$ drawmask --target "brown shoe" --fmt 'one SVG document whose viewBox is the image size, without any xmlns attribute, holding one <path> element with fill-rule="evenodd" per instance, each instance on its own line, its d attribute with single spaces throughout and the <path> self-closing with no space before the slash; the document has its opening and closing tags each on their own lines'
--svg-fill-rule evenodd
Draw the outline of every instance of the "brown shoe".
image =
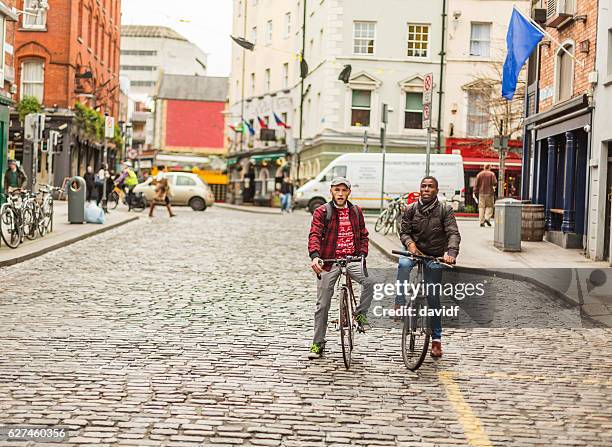
<svg viewBox="0 0 612 447">
<path fill-rule="evenodd" d="M 432 341 L 431 352 L 431 357 L 437 358 L 442 357 L 442 353 L 441 342 L 439 341 Z"/>
</svg>

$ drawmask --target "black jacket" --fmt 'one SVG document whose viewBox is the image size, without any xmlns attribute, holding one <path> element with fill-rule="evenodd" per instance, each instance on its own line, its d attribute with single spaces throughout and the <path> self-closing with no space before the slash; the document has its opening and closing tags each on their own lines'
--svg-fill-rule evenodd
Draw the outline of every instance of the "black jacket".
<svg viewBox="0 0 612 447">
<path fill-rule="evenodd" d="M 418 204 L 414 203 L 407 208 L 402 218 L 400 233 L 400 240 L 406 248 L 410 242 L 414 241 L 418 250 L 427 256 L 442 257 L 446 251 L 450 256 L 457 257 L 458 255 L 461 238 L 453 209 L 448 205 L 440 203 L 427 215 L 423 215 L 419 210 Z M 442 206 L 447 206 L 444 219 L 441 218 Z"/>
<path fill-rule="evenodd" d="M 19 168 L 17 170 L 17 181 L 21 188 L 25 188 L 27 181 L 27 177 L 23 170 Z M 9 178 L 8 173 L 9 175 L 10 168 L 5 172 L 4 179 L 4 190 L 5 194 L 8 190 L 9 186 Z"/>
<path fill-rule="evenodd" d="M 88 188 L 92 188 L 93 189 L 95 185 L 95 175 L 92 173 L 86 172 L 83 177 L 85 181 Z"/>
</svg>

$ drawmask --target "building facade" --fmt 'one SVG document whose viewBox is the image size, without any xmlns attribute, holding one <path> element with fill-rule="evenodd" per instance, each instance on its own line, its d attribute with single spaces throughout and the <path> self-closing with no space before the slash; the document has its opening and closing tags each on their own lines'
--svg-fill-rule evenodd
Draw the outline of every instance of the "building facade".
<svg viewBox="0 0 612 447">
<path fill-rule="evenodd" d="M 13 95 L 16 89 L 15 80 L 14 57 L 14 46 L 16 27 L 18 16 L 14 8 L 16 4 L 15 0 L 2 0 L 0 3 L 0 36 L 2 47 L 0 51 L 0 164 L 0 172 L 2 179 L 7 168 L 7 158 L 14 158 L 14 154 L 9 152 L 9 144 L 8 146 L 9 135 L 10 119 L 9 108 L 14 104 Z M 0 188 L 0 192 L 4 192 L 3 190 L 4 182 L 2 181 Z"/>
<path fill-rule="evenodd" d="M 529 60 L 526 114 L 525 144 L 523 154 L 525 197 L 545 207 L 546 229 L 546 239 L 566 248 L 579 248 L 588 252 L 592 227 L 597 219 L 597 213 L 589 209 L 589 192 L 593 178 L 593 164 L 600 164 L 601 149 L 593 153 L 592 127 L 596 104 L 593 99 L 594 87 L 597 81 L 596 67 L 597 29 L 597 0 L 578 0 L 571 2 L 548 0 L 536 2 L 531 14 L 560 45 L 546 36 Z"/>
<path fill-rule="evenodd" d="M 32 150 L 31 142 L 24 142 L 22 125 L 16 113 L 13 118 L 11 127 L 16 158 L 20 159 L 31 172 L 34 166 L 38 166 L 37 177 L 39 181 L 48 181 L 60 185 L 65 178 L 75 174 L 82 174 L 88 164 L 98 166 L 104 162 L 101 142 L 83 133 L 75 107 L 76 103 L 114 117 L 118 123 L 120 89 L 119 82 L 120 0 L 57 0 L 40 7 L 37 0 L 19 0 L 18 7 L 29 13 L 20 15 L 19 28 L 16 34 L 14 54 L 16 67 L 17 99 L 36 98 L 48 118 L 46 128 L 61 131 L 63 138 L 63 146 L 50 163 L 46 156 L 38 147 L 38 157 Z M 113 163 L 116 157 L 115 146 L 111 144 L 107 161 Z M 53 175 L 46 169 L 53 165 Z"/>
<path fill-rule="evenodd" d="M 596 62 L 597 81 L 593 92 L 595 107 L 592 124 L 592 154 L 590 160 L 590 193 L 588 239 L 588 252 L 590 257 L 595 260 L 607 260 L 612 266 L 612 242 L 610 237 L 612 230 L 612 128 L 610 114 L 612 107 L 612 9 L 609 3 L 600 0 L 597 17 L 598 21 L 597 31 Z"/>
<path fill-rule="evenodd" d="M 173 29 L 161 26 L 129 25 L 122 25 L 121 30 L 121 45 L 120 68 L 121 74 L 129 78 L 131 86 L 131 94 L 135 100 L 146 103 L 154 96 L 157 82 L 161 74 L 191 75 L 206 76 L 207 54 Z"/>
</svg>

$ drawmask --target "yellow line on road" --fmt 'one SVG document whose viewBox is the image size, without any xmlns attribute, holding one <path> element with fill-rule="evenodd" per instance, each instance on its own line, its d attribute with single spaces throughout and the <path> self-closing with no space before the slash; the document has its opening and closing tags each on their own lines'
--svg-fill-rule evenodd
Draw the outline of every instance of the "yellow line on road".
<svg viewBox="0 0 612 447">
<path fill-rule="evenodd" d="M 491 447 L 492 445 L 485 431 L 481 422 L 474 413 L 469 405 L 465 400 L 459 387 L 453 379 L 454 373 L 449 371 L 442 371 L 438 373 L 440 380 L 445 388 L 447 396 L 454 408 L 458 416 L 458 420 L 462 426 L 467 439 L 470 445 L 474 447 Z"/>
</svg>

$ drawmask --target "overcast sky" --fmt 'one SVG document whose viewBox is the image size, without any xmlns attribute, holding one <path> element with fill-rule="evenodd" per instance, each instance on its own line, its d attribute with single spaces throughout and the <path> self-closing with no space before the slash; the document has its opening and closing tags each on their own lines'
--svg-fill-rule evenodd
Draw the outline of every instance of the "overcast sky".
<svg viewBox="0 0 612 447">
<path fill-rule="evenodd" d="M 200 47 L 204 52 L 208 53 L 208 67 L 207 74 L 213 76 L 229 76 L 231 55 L 230 37 L 232 22 L 232 0 L 122 0 L 122 24 L 163 25 L 172 28 Z"/>
</svg>

